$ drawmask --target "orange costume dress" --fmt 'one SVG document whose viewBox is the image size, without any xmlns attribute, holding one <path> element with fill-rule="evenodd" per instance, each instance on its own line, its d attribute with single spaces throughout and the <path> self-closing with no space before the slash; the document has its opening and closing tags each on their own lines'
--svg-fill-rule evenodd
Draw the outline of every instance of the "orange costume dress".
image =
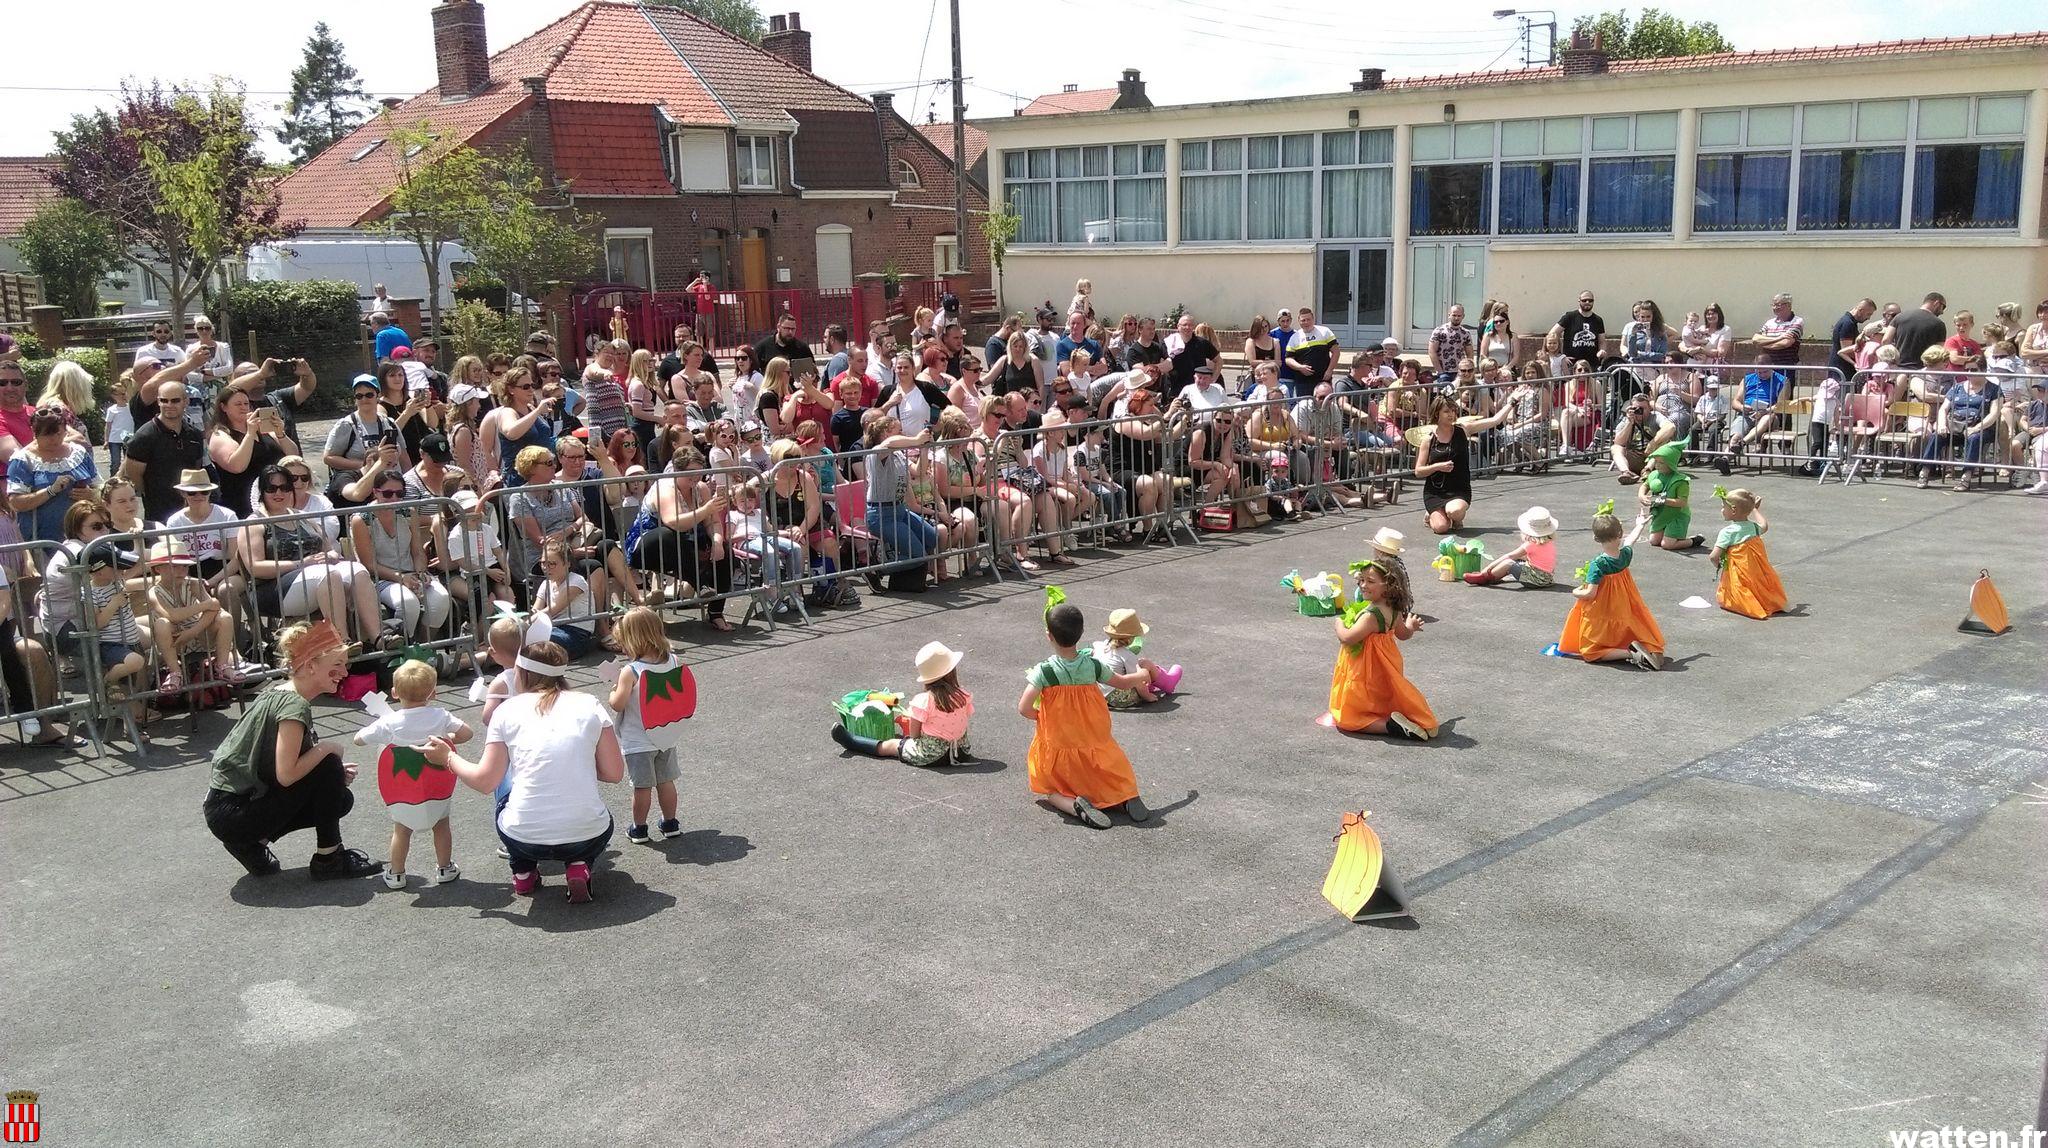
<svg viewBox="0 0 2048 1148">
<path fill-rule="evenodd" d="M 1404 675 L 1404 662 L 1386 615 L 1377 606 L 1368 608 L 1379 621 L 1381 630 L 1366 636 L 1361 643 L 1341 645 L 1332 680 L 1328 705 L 1332 723 L 1341 730 L 1358 731 L 1397 712 L 1425 728 L 1434 731 L 1439 723 L 1422 695 Z"/>
<path fill-rule="evenodd" d="M 1779 577 L 1769 560 L 1760 531 L 1752 521 L 1739 521 L 1723 527 L 1715 544 L 1724 551 L 1717 586 L 1717 601 L 1723 609 L 1760 620 L 1787 609 L 1788 599 Z"/>
<path fill-rule="evenodd" d="M 1559 651 L 1595 662 L 1614 650 L 1624 650 L 1637 641 L 1660 656 L 1666 647 L 1661 630 L 1646 606 L 1628 569 L 1632 559 L 1632 547 L 1622 546 L 1618 558 L 1600 554 L 1588 564 L 1587 583 L 1598 588 L 1592 597 L 1575 599 L 1558 640 Z"/>
<path fill-rule="evenodd" d="M 1034 794 L 1084 797 L 1099 809 L 1112 809 L 1140 795 L 1132 766 L 1112 736 L 1110 711 L 1099 686 L 1114 675 L 1085 649 L 1071 659 L 1055 655 L 1031 669 L 1027 680 L 1040 688 L 1038 721 L 1028 752 L 1028 782 Z"/>
</svg>

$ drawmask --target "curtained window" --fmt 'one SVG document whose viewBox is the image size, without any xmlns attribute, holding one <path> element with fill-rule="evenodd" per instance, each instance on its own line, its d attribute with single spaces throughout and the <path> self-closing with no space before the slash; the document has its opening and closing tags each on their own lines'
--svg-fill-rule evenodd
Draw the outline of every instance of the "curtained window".
<svg viewBox="0 0 2048 1148">
<path fill-rule="evenodd" d="M 1728 153 L 1702 155 L 1698 158 L 1694 206 L 1694 229 L 1703 232 L 1783 231 L 1787 227 L 1791 165 L 1789 153 L 1761 154 Z"/>
<path fill-rule="evenodd" d="M 1488 234 L 1491 230 L 1490 204 L 1492 164 L 1453 164 L 1412 168 L 1411 173 L 1411 207 L 1410 234 L 1416 236 L 1455 236 Z"/>
<path fill-rule="evenodd" d="M 1587 221 L 1588 233 L 1634 233 L 1667 232 L 1671 229 L 1675 161 L 1670 155 L 1621 158 L 1597 158 L 1590 161 Z"/>
<path fill-rule="evenodd" d="M 1911 226 L 1916 229 L 1971 229 L 2012 228 L 2017 226 L 2023 145 L 2019 143 L 1990 143 L 1916 147 L 1914 154 L 1914 187 Z"/>
<path fill-rule="evenodd" d="M 1580 163 L 1575 161 L 1503 162 L 1500 169 L 1499 231 L 1503 235 L 1575 234 L 1579 229 Z"/>
<path fill-rule="evenodd" d="M 1087 245 L 1161 243 L 1165 241 L 1165 146 L 1163 142 L 1017 150 L 1003 153 L 1004 192 L 1022 218 L 1017 244 Z"/>
<path fill-rule="evenodd" d="M 1181 239 L 1186 242 L 1236 241 L 1242 239 L 1240 194 L 1242 183 L 1241 175 L 1233 173 L 1220 175 L 1183 176 L 1181 182 Z"/>
<path fill-rule="evenodd" d="M 1800 159 L 1800 181 L 1798 227 L 1803 231 L 1890 230 L 1899 226 L 1905 156 L 1902 149 L 1803 150 Z"/>
</svg>

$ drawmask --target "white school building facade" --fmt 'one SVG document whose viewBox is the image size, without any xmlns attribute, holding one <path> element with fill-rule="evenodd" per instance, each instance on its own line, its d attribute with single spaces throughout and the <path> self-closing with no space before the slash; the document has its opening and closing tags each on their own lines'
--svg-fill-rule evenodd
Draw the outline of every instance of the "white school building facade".
<svg viewBox="0 0 2048 1148">
<path fill-rule="evenodd" d="M 1633 298 L 1657 298 L 1669 319 L 1719 300 L 1735 328 L 1754 331 L 1774 291 L 1791 291 L 1813 334 L 1860 295 L 1912 304 L 1931 289 L 1985 316 L 1998 302 L 2019 301 L 2028 315 L 2048 291 L 2043 178 L 2048 128 L 2048 32 L 1648 61 L 1607 61 L 1582 44 L 1564 50 L 1558 67 L 1384 81 L 1372 69 L 1339 94 L 987 120 L 989 173 L 1024 221 L 1005 261 L 1003 297 L 1010 311 L 1050 299 L 1061 308 L 1083 276 L 1107 309 L 1164 316 L 1178 303 L 1221 329 L 1242 328 L 1252 315 L 1312 302 L 1347 347 L 1392 335 L 1418 348 L 1452 302 L 1510 301 L 1521 334 L 1541 333 L 1588 286 L 1617 327 Z"/>
</svg>

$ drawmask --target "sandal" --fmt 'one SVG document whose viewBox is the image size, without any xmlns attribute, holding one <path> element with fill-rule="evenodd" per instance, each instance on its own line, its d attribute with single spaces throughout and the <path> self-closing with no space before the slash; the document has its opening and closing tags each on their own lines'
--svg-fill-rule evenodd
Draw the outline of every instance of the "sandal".
<svg viewBox="0 0 2048 1148">
<path fill-rule="evenodd" d="M 1048 560 L 1054 565 L 1060 567 L 1071 567 L 1077 565 L 1076 561 L 1067 557 L 1063 554 L 1050 555 Z"/>
<path fill-rule="evenodd" d="M 1018 556 L 1013 556 L 1012 561 L 1013 565 L 1022 570 L 1034 572 L 1038 571 L 1042 568 L 1038 563 L 1028 557 Z"/>
<path fill-rule="evenodd" d="M 721 616 L 713 616 L 706 618 L 707 626 L 715 632 L 723 633 L 732 632 L 735 628 L 733 623 Z"/>
</svg>

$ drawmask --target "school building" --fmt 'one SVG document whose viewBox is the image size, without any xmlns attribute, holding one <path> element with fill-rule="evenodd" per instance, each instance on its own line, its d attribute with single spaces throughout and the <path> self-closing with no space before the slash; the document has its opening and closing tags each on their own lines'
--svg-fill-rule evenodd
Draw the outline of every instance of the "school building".
<svg viewBox="0 0 2048 1148">
<path fill-rule="evenodd" d="M 1251 315 L 1312 302 L 1347 347 L 1393 335 L 1416 348 L 1456 301 L 1473 317 L 1487 297 L 1511 301 L 1520 334 L 1541 334 L 1584 286 L 1598 290 L 1611 331 L 1626 321 L 1629 300 L 1655 297 L 1671 320 L 1718 299 L 1735 328 L 1755 331 L 1774 291 L 1789 291 L 1814 331 L 1863 294 L 1913 304 L 1930 289 L 1982 314 L 2001 301 L 2031 305 L 2048 293 L 2048 250 L 2043 243 L 2044 151 L 2048 133 L 2048 32 L 1633 61 L 1609 60 L 1595 43 L 1574 41 L 1551 67 L 1400 79 L 1370 67 L 1343 93 L 986 119 L 988 171 L 1024 221 L 1005 263 L 1003 297 L 1010 311 L 1050 298 L 1061 308 L 1084 276 L 1108 309 L 1165 315 L 1177 302 L 1220 329 L 1243 327 Z"/>
</svg>

